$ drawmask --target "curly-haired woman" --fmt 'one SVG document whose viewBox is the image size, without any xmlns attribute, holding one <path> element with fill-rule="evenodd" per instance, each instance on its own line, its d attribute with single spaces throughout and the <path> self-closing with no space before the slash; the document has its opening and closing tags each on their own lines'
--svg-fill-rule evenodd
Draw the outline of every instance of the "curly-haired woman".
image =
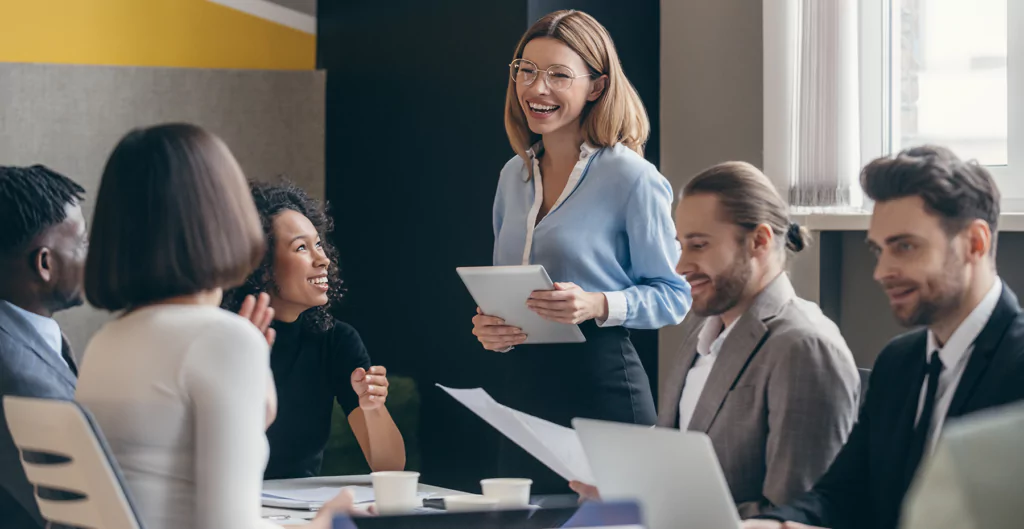
<svg viewBox="0 0 1024 529">
<path fill-rule="evenodd" d="M 252 183 L 250 187 L 267 239 L 267 252 L 260 266 L 242 286 L 225 294 L 224 308 L 238 310 L 246 296 L 268 293 L 274 314 L 273 328 L 276 335 L 270 358 L 278 397 L 277 418 L 267 431 L 270 453 L 265 479 L 307 477 L 318 475 L 329 434 L 334 399 L 342 406 L 357 440 L 372 471 L 401 470 L 405 464 L 404 440 L 385 406 L 388 384 L 385 367 L 373 366 L 360 336 L 351 326 L 335 319 L 330 312 L 331 304 L 340 300 L 342 290 L 338 272 L 336 251 L 327 239 L 333 225 L 321 205 L 291 182 L 275 184 Z"/>
</svg>

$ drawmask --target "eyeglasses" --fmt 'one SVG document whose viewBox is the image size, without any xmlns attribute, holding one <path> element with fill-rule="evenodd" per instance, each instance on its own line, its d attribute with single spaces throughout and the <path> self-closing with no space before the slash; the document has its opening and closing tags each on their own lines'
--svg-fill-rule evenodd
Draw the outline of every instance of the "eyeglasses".
<svg viewBox="0 0 1024 529">
<path fill-rule="evenodd" d="M 516 59 L 510 65 L 510 77 L 515 83 L 530 86 L 536 81 L 541 72 L 545 72 L 547 86 L 554 91 L 563 91 L 570 88 L 575 78 L 586 77 L 592 77 L 592 74 L 575 75 L 571 69 L 562 65 L 554 65 L 543 71 L 534 62 L 524 59 Z"/>
</svg>

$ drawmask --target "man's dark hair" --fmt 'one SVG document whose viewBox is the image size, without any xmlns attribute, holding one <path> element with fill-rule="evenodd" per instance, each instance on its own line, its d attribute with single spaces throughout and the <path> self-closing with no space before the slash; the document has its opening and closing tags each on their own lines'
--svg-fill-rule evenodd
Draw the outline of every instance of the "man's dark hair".
<svg viewBox="0 0 1024 529">
<path fill-rule="evenodd" d="M 307 310 L 302 316 L 303 324 L 308 328 L 320 331 L 331 330 L 335 321 L 331 313 L 331 307 L 342 299 L 343 291 L 339 277 L 338 254 L 329 237 L 333 229 L 333 221 L 322 204 L 309 196 L 302 188 L 287 180 L 277 183 L 250 182 L 252 197 L 261 221 L 266 240 L 266 252 L 260 265 L 242 286 L 225 293 L 222 305 L 225 309 L 237 312 L 247 295 L 257 295 L 262 292 L 272 293 L 273 287 L 275 244 L 273 221 L 277 215 L 286 210 L 291 210 L 301 214 L 310 220 L 320 236 L 323 250 L 330 261 L 328 268 L 328 304 Z"/>
<path fill-rule="evenodd" d="M 868 164 L 861 173 L 861 186 L 868 197 L 877 202 L 883 202 L 908 197 L 916 196 L 921 198 L 929 212 L 939 217 L 946 232 L 951 236 L 958 234 L 976 219 L 987 221 L 992 233 L 996 233 L 1000 211 L 1000 192 L 993 178 L 986 168 L 975 161 L 962 161 L 947 148 L 936 146 L 922 146 L 907 149 L 892 157 L 879 158 Z"/>
<path fill-rule="evenodd" d="M 66 208 L 68 204 L 82 202 L 85 191 L 81 186 L 65 176 L 42 165 L 34 165 L 30 167 L 0 166 L 0 231 L 0 256 L 13 256 L 34 238 L 48 228 L 62 223 L 66 218 Z"/>
<path fill-rule="evenodd" d="M 219 288 L 232 288 L 241 283 L 258 264 L 264 252 L 264 240 L 255 208 L 249 195 L 244 174 L 228 148 L 220 138 L 197 126 L 186 124 L 167 124 L 132 131 L 123 137 L 107 161 L 97 196 L 85 273 L 85 291 L 90 304 L 110 311 L 129 310 L 164 299 Z"/>
</svg>

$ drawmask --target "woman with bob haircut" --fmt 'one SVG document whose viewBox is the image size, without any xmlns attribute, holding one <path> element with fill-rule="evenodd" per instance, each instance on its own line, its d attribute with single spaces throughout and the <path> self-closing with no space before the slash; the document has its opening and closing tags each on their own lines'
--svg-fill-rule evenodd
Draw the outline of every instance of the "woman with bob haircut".
<svg viewBox="0 0 1024 529">
<path fill-rule="evenodd" d="M 472 330 L 485 349 L 508 353 L 506 405 L 567 427 L 574 416 L 641 424 L 655 424 L 656 412 L 648 378 L 626 329 L 656 329 L 681 322 L 690 305 L 689 286 L 673 269 L 679 256 L 671 209 L 673 194 L 669 182 L 641 155 L 649 134 L 649 122 L 642 101 L 624 73 L 610 35 L 600 23 L 583 12 L 569 10 L 551 13 L 536 22 L 519 41 L 511 61 L 505 108 L 505 126 L 515 156 L 502 168 L 493 208 L 494 266 L 542 264 L 555 284 L 555 291 L 533 293 L 526 304 L 539 315 L 554 322 L 580 325 L 587 342 L 578 344 L 524 345 L 524 332 L 478 310 Z M 510 442 L 504 442 L 498 459 L 501 474 L 531 477 L 537 493 L 568 491 L 566 483 Z"/>
<path fill-rule="evenodd" d="M 264 256 L 263 232 L 242 171 L 225 144 L 213 134 L 190 124 L 168 124 L 130 131 L 115 148 L 104 169 L 94 215 L 85 274 L 85 294 L 92 305 L 119 314 L 117 319 L 103 326 L 87 346 L 75 397 L 93 413 L 123 472 L 138 515 L 147 529 L 243 529 L 277 527 L 260 517 L 262 477 L 268 451 L 265 433 L 268 402 L 273 403 L 267 331 L 271 311 L 262 311 L 257 323 L 219 308 L 223 290 L 242 283 Z M 320 529 L 330 528 L 331 512 L 348 509 L 351 499 L 347 494 L 330 501 L 310 526 Z"/>
</svg>

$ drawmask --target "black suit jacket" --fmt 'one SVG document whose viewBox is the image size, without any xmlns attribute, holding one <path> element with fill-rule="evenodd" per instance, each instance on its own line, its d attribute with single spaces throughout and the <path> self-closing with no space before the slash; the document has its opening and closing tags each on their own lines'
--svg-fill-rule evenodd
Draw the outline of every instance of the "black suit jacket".
<svg viewBox="0 0 1024 529">
<path fill-rule="evenodd" d="M 839 529 L 894 529 L 898 525 L 902 502 L 907 491 L 906 466 L 926 363 L 927 330 L 921 329 L 897 337 L 888 344 L 877 359 L 864 405 L 858 420 L 845 445 L 826 473 L 809 492 L 796 501 L 771 512 L 765 517 Z M 1013 292 L 1003 283 L 1001 296 L 990 319 L 977 338 L 963 376 L 956 388 L 947 417 L 958 417 L 980 410 L 1024 399 L 1024 316 Z"/>
</svg>

